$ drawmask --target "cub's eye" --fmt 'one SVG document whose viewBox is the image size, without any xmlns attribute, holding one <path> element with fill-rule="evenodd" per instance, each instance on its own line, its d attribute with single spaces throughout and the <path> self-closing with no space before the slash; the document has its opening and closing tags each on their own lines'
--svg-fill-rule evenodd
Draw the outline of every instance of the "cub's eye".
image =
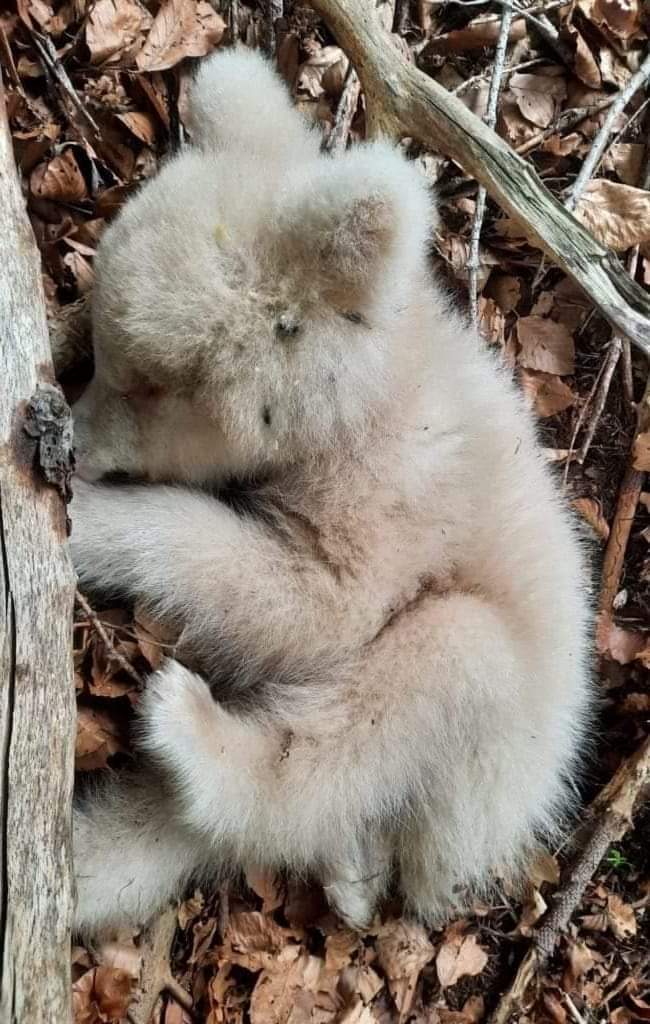
<svg viewBox="0 0 650 1024">
<path fill-rule="evenodd" d="M 341 314 L 343 318 L 354 324 L 360 324 L 368 327 L 368 324 L 364 317 L 361 313 L 353 311 L 346 311 Z"/>
<path fill-rule="evenodd" d="M 293 318 L 286 314 L 282 314 L 278 319 L 275 326 L 275 330 L 277 335 L 282 338 L 292 338 L 299 334 L 302 326 Z"/>
<path fill-rule="evenodd" d="M 137 384 L 131 390 L 121 393 L 120 398 L 125 401 L 131 401 L 142 402 L 154 400 L 159 398 L 164 394 L 164 389 L 158 385 L 150 384 Z"/>
</svg>

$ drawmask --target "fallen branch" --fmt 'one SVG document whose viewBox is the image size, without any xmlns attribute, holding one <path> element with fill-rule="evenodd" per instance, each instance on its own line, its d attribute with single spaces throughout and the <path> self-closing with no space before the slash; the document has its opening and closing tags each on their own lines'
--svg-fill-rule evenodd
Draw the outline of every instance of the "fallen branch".
<svg viewBox="0 0 650 1024">
<path fill-rule="evenodd" d="M 14 162 L 3 89 L 0 82 L 0 322 L 3 331 L 0 347 L 0 634 L 0 1019 L 7 1024 L 63 1024 L 71 1019 L 70 928 L 72 909 L 71 837 L 70 833 L 75 717 L 71 635 L 74 577 L 66 546 L 66 515 L 58 489 L 66 493 L 71 467 L 69 411 L 59 391 L 53 386 L 39 253 L 31 230 Z"/>
<path fill-rule="evenodd" d="M 480 263 L 480 236 L 486 207 L 487 191 L 481 184 L 478 189 L 471 234 L 469 255 L 467 263 L 470 317 L 476 326 L 478 320 L 478 274 Z M 498 102 L 513 13 L 512 6 L 506 6 L 503 12 L 499 37 L 495 54 L 494 67 L 489 86 L 487 110 L 483 121 L 491 128 L 495 128 Z"/>
<path fill-rule="evenodd" d="M 356 68 L 365 94 L 370 135 L 407 136 L 446 154 L 480 182 L 508 214 L 520 222 L 528 238 L 565 271 L 583 289 L 604 316 L 644 352 L 650 356 L 650 297 L 631 279 L 615 255 L 607 251 L 542 185 L 532 166 L 518 156 L 499 136 L 468 110 L 462 102 L 408 62 L 392 46 L 371 5 L 361 0 L 311 0 L 311 6 L 324 18 Z"/>
<path fill-rule="evenodd" d="M 590 808 L 587 829 L 588 835 L 562 886 L 553 898 L 553 905 L 533 934 L 531 947 L 521 963 L 512 985 L 502 997 L 490 1020 L 490 1024 L 508 1024 L 513 1014 L 522 1011 L 525 995 L 536 975 L 552 954 L 561 935 L 582 898 L 587 885 L 611 845 L 621 840 L 631 826 L 634 813 L 650 793 L 650 738 L 648 738 L 631 757 L 624 760 L 611 780 L 594 800 Z"/>
</svg>

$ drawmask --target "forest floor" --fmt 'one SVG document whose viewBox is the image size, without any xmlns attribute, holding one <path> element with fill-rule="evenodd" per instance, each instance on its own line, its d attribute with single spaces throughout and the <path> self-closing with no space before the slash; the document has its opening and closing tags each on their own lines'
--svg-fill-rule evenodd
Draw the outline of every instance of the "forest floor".
<svg viewBox="0 0 650 1024">
<path fill-rule="evenodd" d="M 12 133 L 32 223 L 42 254 L 45 290 L 52 322 L 93 287 L 93 254 L 105 223 L 166 154 L 183 143 L 186 88 L 196 59 L 236 38 L 271 50 L 300 107 L 340 146 L 364 138 L 364 101 L 354 92 L 345 55 L 308 7 L 278 0 L 273 25 L 265 6 L 233 0 L 212 6 L 205 0 L 18 0 L 0 13 L 0 44 Z M 534 864 L 523 903 L 504 886 L 496 901 L 434 933 L 399 918 L 399 906 L 387 907 L 366 935 L 349 932 L 328 911 L 321 890 L 305 881 L 249 876 L 229 892 L 197 891 L 183 903 L 155 964 L 147 939 L 127 932 L 101 948 L 73 948 L 75 1024 L 143 1020 L 132 1004 L 141 995 L 142 958 L 165 982 L 152 1019 L 165 1024 L 304 1024 L 366 1024 L 415 1021 L 430 1024 L 478 1024 L 495 1014 L 558 887 L 562 890 L 573 851 L 570 843 Z M 601 594 L 597 649 L 603 711 L 596 758 L 589 766 L 583 796 L 589 802 L 645 737 L 650 716 L 650 493 L 644 492 L 644 471 L 650 468 L 650 437 L 642 403 L 648 371 L 643 359 L 618 338 L 574 285 L 528 244 L 519 226 L 488 201 L 480 232 L 476 308 L 486 342 L 499 348 L 536 411 L 546 452 L 594 543 L 594 603 Z M 502 67 L 495 56 L 503 3 L 404 0 L 382 11 L 402 52 L 483 117 L 495 64 L 502 76 L 495 129 L 531 161 L 548 187 L 564 201 L 610 107 L 647 52 L 650 15 L 640 0 L 578 0 L 518 5 Z M 585 888 L 552 957 L 535 972 L 519 1012 L 503 1020 L 625 1024 L 650 1018 L 650 810 L 640 809 L 623 840 L 611 846 Z M 166 637 L 135 607 L 94 607 L 81 600 L 75 617 L 74 650 L 79 716 L 76 765 L 81 774 L 119 768 L 130 761 L 129 726 L 142 678 L 161 661 Z M 634 93 L 612 127 L 603 157 L 578 200 L 576 214 L 607 247 L 619 253 L 640 283 L 650 284 L 650 98 L 643 87 Z M 441 153 L 424 152 L 407 139 L 404 144 L 439 195 L 441 223 L 432 259 L 465 308 L 476 305 L 467 271 L 478 186 Z M 72 398 L 84 379 L 84 358 L 62 377 Z"/>
</svg>

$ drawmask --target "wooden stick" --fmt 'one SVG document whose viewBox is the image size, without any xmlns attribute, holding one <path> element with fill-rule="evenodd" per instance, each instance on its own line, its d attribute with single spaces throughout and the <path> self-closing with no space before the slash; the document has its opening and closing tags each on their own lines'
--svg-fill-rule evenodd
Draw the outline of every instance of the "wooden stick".
<svg viewBox="0 0 650 1024">
<path fill-rule="evenodd" d="M 486 207 L 487 191 L 481 184 L 478 189 L 471 234 L 469 256 L 467 264 L 470 316 L 475 327 L 478 322 L 478 275 L 480 264 L 480 236 Z M 493 71 L 490 82 L 487 109 L 484 121 L 492 129 L 496 123 L 498 101 L 513 14 L 512 7 L 506 6 L 503 11 L 500 32 L 495 54 Z"/>
<path fill-rule="evenodd" d="M 71 468 L 69 444 L 69 411 L 53 381 L 39 255 L 28 220 L 14 161 L 3 90 L 0 82 L 0 324 L 0 586 L 2 594 L 0 613 L 0 1020 L 9 1024 L 66 1024 L 71 1019 L 70 926 L 72 912 L 71 819 L 75 717 L 71 635 L 74 577 L 68 553 L 64 504 L 55 487 L 46 484 L 38 468 L 39 457 L 50 456 L 48 472 L 55 481 L 57 462 L 63 491 Z M 48 417 L 51 437 L 58 435 L 60 445 L 47 446 L 39 432 Z M 30 433 L 25 430 L 31 401 Z"/>
<path fill-rule="evenodd" d="M 610 846 L 621 839 L 630 827 L 635 811 L 647 797 L 650 790 L 650 738 L 647 738 L 631 757 L 624 760 L 613 777 L 592 803 L 590 811 L 589 835 L 560 890 L 554 896 L 552 906 L 533 934 L 531 946 L 519 968 L 512 985 L 502 997 L 490 1019 L 490 1024 L 508 1024 L 514 1014 L 521 1012 L 523 1000 L 534 978 L 554 951 L 557 942 L 582 898 L 586 887 Z"/>
<path fill-rule="evenodd" d="M 560 266 L 586 293 L 604 316 L 644 352 L 650 355 L 650 298 L 627 274 L 615 255 L 607 251 L 544 187 L 532 166 L 522 159 L 459 100 L 404 59 L 392 45 L 367 0 L 310 0 L 312 6 L 326 21 L 357 70 L 366 99 L 369 127 L 371 135 L 408 136 L 450 157 L 477 179 L 508 214 L 520 222 L 529 240 Z"/>
</svg>

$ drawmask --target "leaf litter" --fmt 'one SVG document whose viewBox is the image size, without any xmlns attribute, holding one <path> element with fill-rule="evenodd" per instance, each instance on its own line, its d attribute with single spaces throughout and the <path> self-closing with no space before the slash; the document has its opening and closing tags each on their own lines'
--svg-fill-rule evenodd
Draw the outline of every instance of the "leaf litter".
<svg viewBox="0 0 650 1024">
<path fill-rule="evenodd" d="M 428 1024 L 482 1024 L 496 1006 L 531 935 L 551 903 L 571 851 L 539 857 L 521 894 L 510 893 L 506 883 L 468 916 L 431 932 L 401 917 L 399 904 L 388 905 L 364 935 L 350 932 L 329 912 L 322 890 L 308 881 L 268 876 L 252 870 L 233 891 L 198 889 L 181 903 L 170 960 L 177 987 L 167 987 L 150 1018 L 156 1024 L 303 1024 L 387 1024 L 394 1021 Z M 32 224 L 42 253 L 45 292 L 53 328 L 92 286 L 92 260 L 102 230 L 129 195 L 184 138 L 183 117 L 188 77 L 196 60 L 235 37 L 250 47 L 266 44 L 266 7 L 256 0 L 229 4 L 204 0 L 80 0 L 69 3 L 18 0 L 0 13 L 10 125 Z M 637 431 L 622 373 L 614 374 L 585 462 L 575 459 L 612 334 L 574 285 L 555 268 L 543 266 L 519 225 L 488 202 L 479 255 L 479 324 L 485 341 L 508 366 L 537 416 L 546 457 L 563 479 L 569 501 L 598 550 L 607 543 L 630 450 L 636 470 L 650 469 L 650 430 L 643 416 Z M 520 148 L 561 202 L 587 154 L 614 95 L 630 80 L 648 46 L 650 15 L 641 0 L 580 0 L 537 5 L 551 29 L 545 37 L 527 17 L 513 18 L 496 129 L 512 145 Z M 649 971 L 650 813 L 646 811 L 597 869 L 554 959 L 542 973 L 520 1020 L 526 1024 L 585 1020 L 621 1024 L 650 1019 Z M 124 664 L 146 678 L 174 648 L 174 633 L 138 608 L 95 608 L 103 636 L 78 608 L 74 637 L 75 683 L 79 700 L 77 766 L 84 779 L 131 763 L 129 731 L 140 690 Z M 650 708 L 650 497 L 642 493 L 613 610 L 599 619 L 597 642 L 604 703 L 602 735 L 585 797 L 592 795 L 647 732 Z M 417 1 L 393 25 L 399 44 L 415 63 L 483 117 L 501 16 L 501 6 Z M 609 249 L 622 255 L 639 245 L 638 279 L 650 284 L 650 197 L 641 187 L 650 127 L 642 91 L 631 99 L 575 214 Z M 278 63 L 300 109 L 328 135 L 332 129 L 349 62 L 334 39 L 309 9 L 286 0 L 276 39 Z M 97 950 L 71 950 L 75 1024 L 124 1022 L 141 989 L 145 938 L 126 933 Z M 426 179 L 440 190 L 440 226 L 432 261 L 462 305 L 466 303 L 467 259 L 475 207 L 475 186 L 444 156 L 404 142 Z M 72 94 L 56 85 L 33 41 L 40 32 L 70 83 Z M 362 96 L 349 126 L 351 143 L 365 136 L 365 108 Z M 644 389 L 646 367 L 632 352 L 632 388 L 637 402 Z M 66 387 L 76 388 L 74 366 Z"/>
</svg>

